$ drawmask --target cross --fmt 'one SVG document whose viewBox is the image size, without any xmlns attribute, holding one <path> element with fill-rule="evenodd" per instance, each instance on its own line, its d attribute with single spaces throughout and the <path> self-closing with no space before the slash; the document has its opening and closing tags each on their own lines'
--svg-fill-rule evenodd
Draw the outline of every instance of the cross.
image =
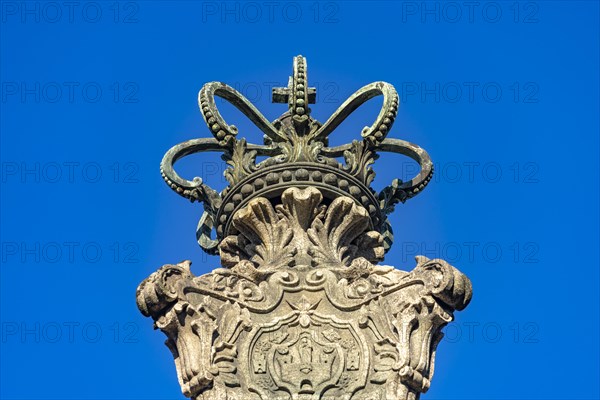
<svg viewBox="0 0 600 400">
<path fill-rule="evenodd" d="M 289 103 L 289 98 L 291 93 L 293 89 L 293 84 L 292 77 L 289 77 L 288 87 L 274 87 L 272 90 L 272 103 Z M 316 87 L 309 87 L 307 92 L 308 96 L 308 104 L 315 104 L 316 100 Z"/>
</svg>

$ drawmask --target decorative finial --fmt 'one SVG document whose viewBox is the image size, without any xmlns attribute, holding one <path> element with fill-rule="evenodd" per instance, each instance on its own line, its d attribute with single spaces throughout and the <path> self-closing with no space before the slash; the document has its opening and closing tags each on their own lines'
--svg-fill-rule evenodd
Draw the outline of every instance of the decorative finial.
<svg viewBox="0 0 600 400">
<path fill-rule="evenodd" d="M 198 242 L 205 251 L 214 254 L 220 241 L 230 233 L 232 216 L 257 196 L 272 198 L 280 196 L 284 189 L 290 186 L 319 188 L 329 201 L 341 196 L 349 196 L 368 210 L 372 228 L 384 234 L 386 252 L 392 244 L 393 237 L 387 216 L 398 202 L 403 202 L 421 192 L 431 179 L 433 166 L 427 152 L 418 146 L 403 140 L 386 138 L 396 118 L 398 107 L 398 94 L 391 84 L 377 82 L 364 86 L 346 100 L 323 125 L 311 117 L 308 105 L 315 103 L 316 89 L 308 86 L 306 59 L 298 55 L 294 60 L 294 69 L 287 88 L 273 88 L 273 102 L 288 104 L 289 110 L 273 122 L 269 122 L 243 95 L 224 83 L 212 82 L 205 84 L 198 95 L 200 111 L 215 139 L 195 139 L 176 145 L 166 153 L 161 164 L 161 172 L 167 184 L 179 194 L 193 201 L 203 202 L 205 209 L 197 233 Z M 190 154 L 206 151 L 221 152 L 228 165 L 225 175 L 230 185 L 219 194 L 197 177 L 190 181 L 180 177 L 172 166 L 177 160 Z M 371 165 L 381 152 L 391 152 L 405 155 L 418 162 L 421 168 L 417 176 L 406 182 L 396 180 L 377 194 L 370 186 L 375 175 Z M 363 129 L 358 140 L 337 147 L 328 147 L 328 136 L 359 106 L 376 96 L 384 96 L 383 105 L 373 124 Z M 215 96 L 225 99 L 246 115 L 265 136 L 264 144 L 247 143 L 245 139 L 238 139 L 238 128 L 224 121 L 215 103 Z M 257 156 L 268 157 L 256 164 Z M 337 162 L 336 157 L 345 158 L 345 163 Z"/>
</svg>

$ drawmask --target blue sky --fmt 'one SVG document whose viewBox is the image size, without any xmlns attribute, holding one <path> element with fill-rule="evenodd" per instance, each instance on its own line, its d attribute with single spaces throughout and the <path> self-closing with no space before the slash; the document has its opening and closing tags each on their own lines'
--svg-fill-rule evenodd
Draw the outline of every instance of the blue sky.
<svg viewBox="0 0 600 400">
<path fill-rule="evenodd" d="M 598 140 L 599 7 L 596 1 L 482 2 L 249 2 L 140 1 L 136 2 L 1 2 L 1 119 L 1 288 L 0 399 L 181 399 L 174 366 L 162 334 L 135 307 L 135 289 L 142 280 L 161 265 L 191 258 L 196 275 L 218 266 L 218 259 L 204 255 L 195 242 L 195 228 L 202 209 L 174 195 L 162 181 L 157 167 L 166 149 L 184 140 L 210 136 L 197 109 L 196 96 L 203 83 L 215 80 L 229 83 L 251 99 L 270 120 L 285 112 L 285 105 L 270 104 L 270 87 L 286 84 L 295 54 L 307 56 L 310 82 L 319 89 L 312 115 L 323 122 L 355 89 L 381 79 L 395 85 L 401 97 L 400 113 L 389 136 L 417 143 L 428 151 L 437 167 L 433 181 L 421 195 L 397 208 L 392 218 L 396 240 L 384 263 L 411 270 L 416 254 L 445 258 L 471 278 L 475 290 L 472 302 L 446 330 L 447 337 L 439 346 L 432 388 L 422 399 L 597 399 L 599 367 Z M 333 145 L 350 142 L 374 119 L 381 101 L 373 100 L 348 119 L 331 138 Z M 200 155 L 180 162 L 185 176 L 201 175 L 213 187 L 224 187 L 219 157 Z M 383 156 L 376 164 L 376 189 L 385 186 L 395 177 L 409 177 L 415 166 L 400 157 Z M 251 124 L 224 103 L 224 114 L 253 142 L 260 138 Z"/>
</svg>

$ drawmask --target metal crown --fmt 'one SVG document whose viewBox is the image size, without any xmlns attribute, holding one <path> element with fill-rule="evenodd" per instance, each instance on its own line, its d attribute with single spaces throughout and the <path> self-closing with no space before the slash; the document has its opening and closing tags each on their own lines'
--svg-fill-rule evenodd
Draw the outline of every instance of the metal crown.
<svg viewBox="0 0 600 400">
<path fill-rule="evenodd" d="M 433 171 L 432 163 L 427 152 L 418 146 L 403 140 L 386 138 L 396 118 L 399 101 L 397 93 L 393 86 L 385 82 L 375 82 L 364 86 L 347 99 L 323 125 L 311 117 L 308 105 L 315 103 L 316 89 L 308 86 L 306 58 L 297 55 L 293 63 L 293 72 L 287 88 L 273 88 L 272 99 L 274 103 L 288 103 L 288 111 L 271 123 L 238 91 L 221 82 L 206 83 L 199 92 L 198 101 L 202 115 L 214 137 L 189 140 L 172 147 L 165 155 L 161 163 L 161 173 L 167 184 L 181 196 L 204 204 L 204 212 L 197 228 L 197 239 L 202 249 L 211 254 L 218 252 L 218 246 L 222 239 L 237 232 L 231 223 L 232 216 L 254 198 L 263 197 L 279 204 L 281 192 L 290 187 L 317 187 L 327 202 L 341 196 L 349 196 L 369 212 L 373 229 L 382 233 L 386 252 L 394 240 L 387 216 L 398 202 L 403 202 L 419 193 L 430 181 Z M 190 154 L 207 151 L 223 152 L 222 157 L 228 165 L 224 174 L 230 185 L 219 194 L 197 177 L 190 181 L 179 176 L 174 169 L 174 162 Z M 378 157 L 377 152 L 391 152 L 405 155 L 419 163 L 421 169 L 418 175 L 406 182 L 396 179 L 378 194 L 370 186 L 376 174 L 370 166 Z M 328 147 L 328 136 L 360 105 L 379 95 L 383 95 L 383 105 L 374 123 L 361 131 L 361 139 L 337 147 Z M 244 139 L 237 139 L 238 129 L 224 121 L 215 103 L 215 95 L 227 100 L 252 121 L 265 135 L 263 145 L 249 143 Z M 257 156 L 268 157 L 256 164 Z M 337 162 L 336 157 L 345 158 L 345 163 Z M 216 227 L 216 239 L 211 237 Z"/>
</svg>

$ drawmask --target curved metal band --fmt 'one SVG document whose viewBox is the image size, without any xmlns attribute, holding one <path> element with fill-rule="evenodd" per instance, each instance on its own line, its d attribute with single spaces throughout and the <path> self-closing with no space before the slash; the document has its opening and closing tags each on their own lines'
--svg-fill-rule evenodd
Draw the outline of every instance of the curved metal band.
<svg viewBox="0 0 600 400">
<path fill-rule="evenodd" d="M 214 209 L 218 208 L 219 197 L 216 191 L 203 183 L 201 178 L 196 177 L 191 181 L 185 179 L 178 175 L 174 169 L 174 163 L 183 157 L 193 153 L 209 151 L 225 151 L 215 139 L 193 139 L 176 145 L 169 149 L 162 159 L 160 167 L 163 178 L 168 185 L 178 194 L 193 201 L 199 201 L 205 203 L 209 208 Z"/>
<path fill-rule="evenodd" d="M 399 103 L 398 95 L 395 89 L 391 84 L 384 82 L 375 82 L 365 86 L 357 91 L 345 101 L 323 125 L 319 128 L 315 134 L 316 139 L 324 139 L 334 130 L 353 112 L 360 106 L 369 100 L 379 95 L 383 95 L 384 99 L 382 108 L 374 123 L 369 127 L 365 127 L 360 135 L 372 142 L 381 142 L 385 138 L 391 127 L 396 117 Z"/>
<path fill-rule="evenodd" d="M 388 189 L 405 193 L 407 197 L 403 199 L 399 198 L 399 202 L 415 196 L 422 191 L 429 182 L 433 174 L 433 164 L 427 152 L 419 146 L 403 140 L 397 139 L 386 139 L 377 145 L 377 151 L 393 152 L 407 156 L 419 163 L 421 169 L 419 173 L 409 181 L 402 182 L 396 178 L 391 185 L 383 189 L 382 193 Z"/>
<path fill-rule="evenodd" d="M 220 199 L 216 191 L 203 183 L 201 178 L 196 177 L 191 181 L 182 178 L 174 169 L 174 164 L 180 159 L 188 155 L 201 152 L 213 151 L 218 152 L 226 152 L 229 150 L 222 146 L 217 140 L 209 138 L 202 138 L 200 139 L 195 139 L 180 143 L 174 146 L 166 152 L 160 164 L 161 174 L 166 183 L 178 194 L 193 201 L 208 202 L 209 207 L 214 209 L 218 208 Z M 273 156 L 278 154 L 278 147 L 248 144 L 247 149 L 251 151 L 256 151 L 257 155 L 262 156 Z M 208 196 L 196 196 L 202 193 L 211 194 Z"/>
<path fill-rule="evenodd" d="M 390 152 L 404 155 L 409 157 L 420 164 L 420 172 L 410 180 L 405 182 L 396 179 L 389 185 L 380 192 L 380 199 L 386 195 L 388 200 L 381 204 L 381 208 L 385 215 L 393 211 L 393 206 L 400 201 L 404 202 L 418 194 L 430 181 L 433 173 L 433 164 L 427 152 L 422 148 L 417 145 L 404 140 L 387 138 L 375 146 L 374 150 L 378 152 Z M 326 147 L 321 150 L 322 154 L 328 157 L 339 157 L 343 155 L 345 151 L 351 150 L 351 144 L 347 144 L 335 147 Z"/>
<path fill-rule="evenodd" d="M 203 86 L 198 95 L 198 103 L 202 115 L 213 135 L 221 144 L 225 145 L 238 134 L 238 128 L 234 125 L 229 125 L 225 122 L 217 108 L 214 99 L 216 95 L 226 100 L 234 106 L 253 122 L 262 132 L 275 142 L 280 142 L 286 140 L 264 116 L 241 94 L 231 87 L 221 82 L 209 82 Z"/>
<path fill-rule="evenodd" d="M 420 164 L 420 172 L 413 178 L 407 182 L 403 182 L 398 179 L 394 179 L 391 184 L 384 188 L 379 194 L 380 207 L 384 215 L 388 215 L 394 210 L 395 206 L 398 202 L 404 202 L 420 193 L 430 181 L 433 174 L 433 165 L 427 152 L 417 145 L 398 139 L 385 139 L 378 147 L 378 151 L 386 151 L 406 155 Z M 384 250 L 387 252 L 391 247 L 394 240 L 393 231 L 388 219 L 386 218 L 381 227 L 381 232 L 383 239 Z"/>
<path fill-rule="evenodd" d="M 207 252 L 213 254 L 218 244 L 218 240 L 214 240 L 210 238 L 213 227 L 213 221 L 217 211 L 221 204 L 221 199 L 219 195 L 215 190 L 204 184 L 201 178 L 196 177 L 191 181 L 185 179 L 178 175 L 174 168 L 174 163 L 178 160 L 190 154 L 208 151 L 226 151 L 215 139 L 193 139 L 174 146 L 166 153 L 161 162 L 161 174 L 166 183 L 177 193 L 193 202 L 198 201 L 204 203 L 204 212 L 199 222 L 197 230 L 197 237 L 199 245 Z"/>
<path fill-rule="evenodd" d="M 162 176 L 165 181 L 175 192 L 183 197 L 190 199 L 192 202 L 197 201 L 204 203 L 205 210 L 200 219 L 197 229 L 197 240 L 201 248 L 209 254 L 215 254 L 220 240 L 210 238 L 214 228 L 214 221 L 218 210 L 221 205 L 222 200 L 219 194 L 209 186 L 203 183 L 202 178 L 196 177 L 191 181 L 181 177 L 174 169 L 174 164 L 180 159 L 188 155 L 200 152 L 212 151 L 227 152 L 227 148 L 221 146 L 217 140 L 208 138 L 190 140 L 176 145 L 169 149 L 162 159 L 160 167 Z M 252 151 L 256 151 L 258 155 L 266 155 L 270 156 L 274 155 L 275 148 L 271 147 L 251 144 L 247 148 Z"/>
<path fill-rule="evenodd" d="M 395 139 L 385 139 L 375 147 L 375 151 L 383 151 L 396 153 L 406 155 L 420 164 L 420 170 L 418 174 L 407 182 L 403 182 L 398 179 L 394 179 L 391 184 L 384 188 L 378 195 L 381 210 L 383 215 L 387 215 L 391 213 L 398 202 L 404 202 L 408 199 L 413 197 L 422 191 L 429 182 L 433 174 L 433 164 L 427 152 L 420 147 L 414 144 L 403 140 Z M 386 253 L 391 247 L 394 239 L 392 227 L 387 218 L 383 221 L 380 231 L 383 237 L 383 245 Z M 344 145 L 332 148 L 325 148 L 321 151 L 329 157 L 338 157 L 351 148 L 350 144 Z"/>
</svg>

